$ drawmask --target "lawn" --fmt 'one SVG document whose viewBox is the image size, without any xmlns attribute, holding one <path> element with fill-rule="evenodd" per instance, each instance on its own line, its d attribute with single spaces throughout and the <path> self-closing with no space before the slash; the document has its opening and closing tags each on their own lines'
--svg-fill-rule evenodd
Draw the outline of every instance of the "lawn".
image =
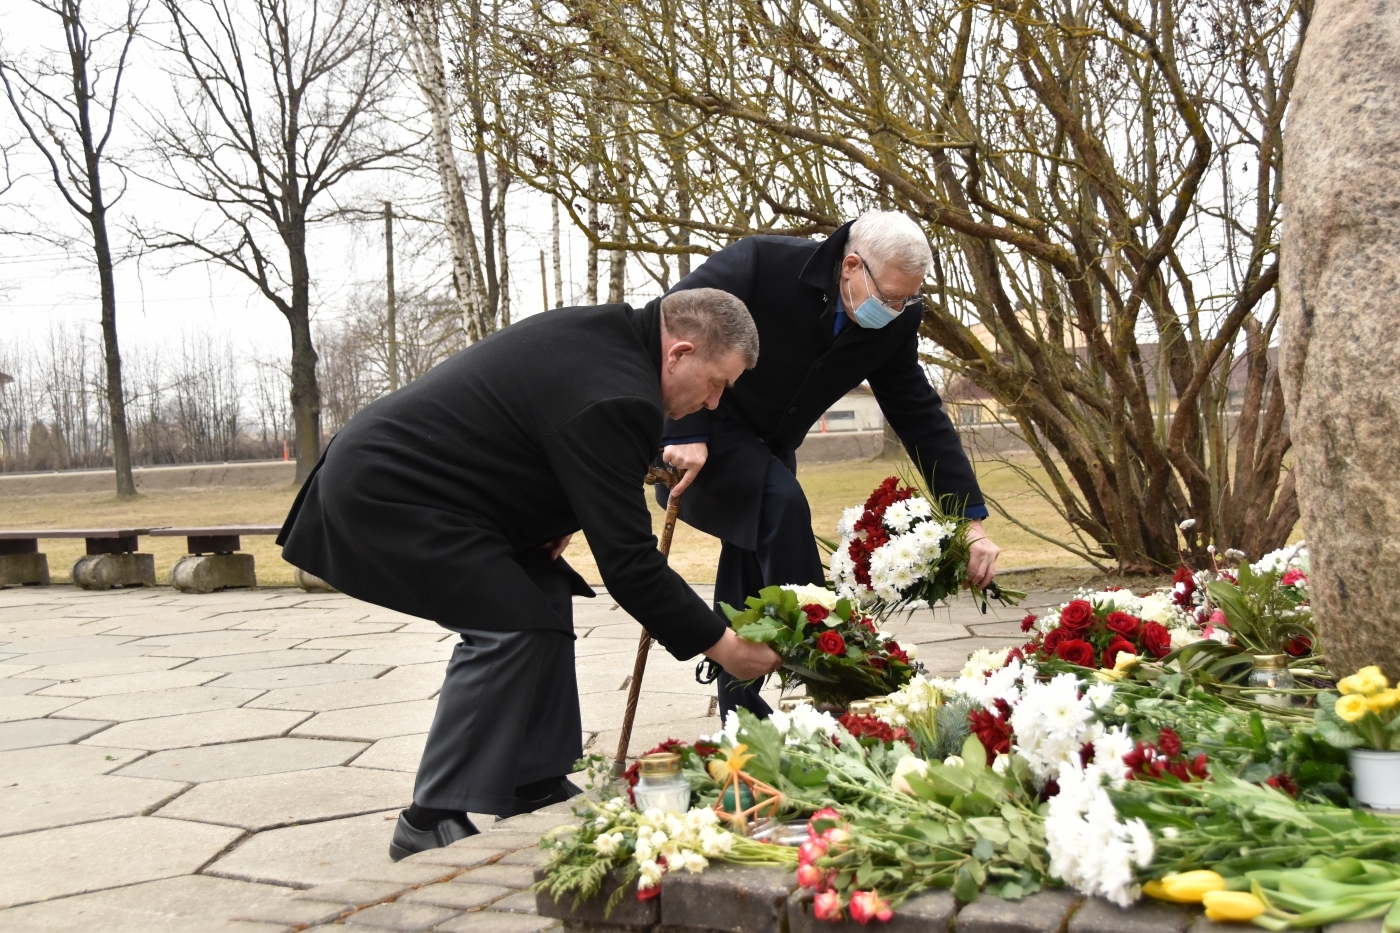
<svg viewBox="0 0 1400 933">
<path fill-rule="evenodd" d="M 205 488 L 156 492 L 125 500 L 101 494 L 7 497 L 0 501 L 0 528 L 29 528 L 255 524 L 281 524 L 296 492 L 291 486 L 258 488 Z M 883 478 L 908 466 L 907 461 L 876 460 L 809 465 L 799 468 L 799 478 L 812 504 L 814 533 L 831 539 L 841 510 L 862 501 Z M 1066 527 L 1052 508 L 1035 494 L 1021 477 L 1001 463 L 991 462 L 977 466 L 983 489 L 1022 521 L 1050 536 L 1063 535 Z M 1002 549 L 1002 568 L 1033 566 L 1080 566 L 1080 562 L 1073 556 L 993 515 L 986 528 Z M 720 545 L 717 539 L 680 524 L 672 548 L 672 564 L 691 582 L 712 583 Z M 268 585 L 290 585 L 293 572 L 270 537 L 244 538 L 242 547 L 256 557 L 259 582 Z M 72 563 L 85 552 L 82 540 L 53 539 L 42 542 L 55 581 L 67 581 Z M 164 580 L 172 563 L 185 552 L 182 538 L 143 538 L 141 547 L 155 555 L 158 577 Z M 579 535 L 566 553 L 569 560 L 590 581 L 601 581 L 585 539 Z M 663 515 L 647 491 L 655 528 L 659 534 Z"/>
</svg>

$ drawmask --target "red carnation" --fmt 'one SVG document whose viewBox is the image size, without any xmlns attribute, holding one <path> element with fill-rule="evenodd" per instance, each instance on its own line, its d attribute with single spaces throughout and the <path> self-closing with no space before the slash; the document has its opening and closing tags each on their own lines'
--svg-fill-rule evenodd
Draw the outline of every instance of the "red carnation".
<svg viewBox="0 0 1400 933">
<path fill-rule="evenodd" d="M 1175 757 L 1182 752 L 1182 742 L 1179 735 L 1169 727 L 1163 727 L 1160 731 L 1158 745 L 1161 752 L 1169 757 Z"/>
<path fill-rule="evenodd" d="M 842 654 L 845 650 L 845 642 L 841 635 L 834 631 L 828 630 L 821 633 L 816 642 L 818 649 L 828 654 Z"/>
<path fill-rule="evenodd" d="M 1173 576 L 1173 601 L 1180 606 L 1189 608 L 1192 604 L 1192 599 L 1196 586 L 1193 573 L 1187 567 L 1179 567 Z"/>
<path fill-rule="evenodd" d="M 1060 626 L 1065 628 L 1072 632 L 1079 632 L 1087 629 L 1093 620 L 1094 616 L 1092 605 L 1087 600 L 1072 600 L 1061 610 L 1060 619 Z"/>
<path fill-rule="evenodd" d="M 1102 666 L 1107 669 L 1115 668 L 1119 653 L 1125 652 L 1136 656 L 1137 650 L 1135 645 L 1120 636 L 1115 636 L 1104 651 Z"/>
<path fill-rule="evenodd" d="M 1311 652 L 1313 645 L 1312 639 L 1306 635 L 1298 635 L 1288 641 L 1284 646 L 1285 652 L 1292 656 L 1297 657 L 1305 655 Z"/>
<path fill-rule="evenodd" d="M 1305 584 L 1308 582 L 1305 574 L 1300 570 L 1296 568 L 1289 568 L 1283 575 L 1280 581 L 1281 585 L 1290 586 L 1296 585 L 1300 583 Z"/>
<path fill-rule="evenodd" d="M 975 710 L 969 713 L 969 722 L 972 732 L 976 735 L 983 746 L 987 756 L 986 763 L 991 766 L 997 753 L 1010 753 L 1013 730 L 1005 718 L 1009 716 L 1010 708 L 1003 700 L 996 700 L 993 710 Z"/>
<path fill-rule="evenodd" d="M 1140 620 L 1125 612 L 1115 611 L 1108 614 L 1105 620 L 1105 624 L 1108 630 L 1122 636 L 1126 639 L 1131 640 L 1136 638 L 1141 627 Z"/>
<path fill-rule="evenodd" d="M 1037 620 L 1037 616 L 1034 613 L 1025 615 L 1021 623 L 1021 630 L 1023 633 L 1031 630 L 1034 626 Z"/>
<path fill-rule="evenodd" d="M 1208 760 L 1206 754 L 1200 753 L 1189 766 L 1190 773 L 1196 777 L 1204 779 L 1208 776 Z"/>
<path fill-rule="evenodd" d="M 826 619 L 830 615 L 830 611 L 821 605 L 815 604 L 810 604 L 802 607 L 802 611 L 806 614 L 808 621 L 813 624 L 819 623 Z"/>
<path fill-rule="evenodd" d="M 1141 639 L 1146 650 L 1156 657 L 1163 657 L 1171 652 L 1171 634 L 1166 627 L 1156 622 L 1149 621 L 1142 624 Z"/>
<path fill-rule="evenodd" d="M 1293 797 L 1297 797 L 1300 789 L 1288 774 L 1278 774 L 1266 780 L 1265 784 L 1270 787 L 1283 791 Z"/>
<path fill-rule="evenodd" d="M 1094 647 L 1089 643 L 1081 639 L 1069 639 L 1060 643 L 1055 650 L 1055 656 L 1068 663 L 1084 667 L 1092 667 L 1094 662 Z"/>
</svg>

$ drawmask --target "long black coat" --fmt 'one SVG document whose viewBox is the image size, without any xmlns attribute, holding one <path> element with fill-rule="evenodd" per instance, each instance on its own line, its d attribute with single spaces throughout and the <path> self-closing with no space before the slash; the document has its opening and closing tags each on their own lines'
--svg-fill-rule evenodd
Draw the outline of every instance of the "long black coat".
<svg viewBox="0 0 1400 933">
<path fill-rule="evenodd" d="M 840 398 L 867 379 L 884 415 L 938 496 L 949 496 L 958 507 L 983 506 L 983 496 L 955 429 L 918 360 L 918 332 L 923 310 L 914 304 L 883 329 L 867 329 L 848 321 L 838 336 L 833 333 L 837 309 L 838 269 L 849 234 L 849 223 L 821 242 L 781 236 L 749 236 L 714 254 L 672 289 L 720 288 L 745 302 L 759 330 L 761 350 L 758 364 L 724 393 L 717 409 L 666 422 L 665 437 L 708 436 L 709 460 L 682 499 L 681 516 L 689 524 L 748 550 L 756 549 L 760 504 L 766 471 L 773 455 L 789 463 L 813 424 Z"/>
<path fill-rule="evenodd" d="M 719 640 L 726 625 L 665 562 L 653 534 L 642 480 L 660 444 L 664 418 L 660 390 L 660 323 L 656 307 L 638 310 L 619 304 L 541 312 L 475 344 L 405 388 L 364 408 L 335 437 L 295 503 L 278 540 L 288 561 L 354 597 L 457 628 L 517 630 L 570 627 L 530 583 L 526 569 L 540 570 L 543 542 L 583 529 L 610 595 L 678 658 L 691 657 Z M 554 566 L 572 577 L 576 593 L 593 594 L 561 558 Z"/>
</svg>

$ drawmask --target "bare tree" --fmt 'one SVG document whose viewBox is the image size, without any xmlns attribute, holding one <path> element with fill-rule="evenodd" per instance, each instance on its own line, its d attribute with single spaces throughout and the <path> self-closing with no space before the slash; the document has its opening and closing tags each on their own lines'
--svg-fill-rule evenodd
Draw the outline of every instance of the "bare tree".
<svg viewBox="0 0 1400 933">
<path fill-rule="evenodd" d="M 108 229 L 108 214 L 125 193 L 125 179 L 106 154 L 118 117 L 118 103 L 129 54 L 147 5 L 127 0 L 124 18 L 114 25 L 95 26 L 90 18 L 85 20 L 82 0 L 30 0 L 34 7 L 53 15 L 64 36 L 63 50 L 22 63 L 0 50 L 0 76 L 11 108 L 29 140 L 47 162 L 54 188 L 86 225 L 98 277 L 105 370 L 105 391 L 117 496 L 135 496 L 116 320 L 116 297 L 113 251 Z M 104 188 L 103 170 L 114 167 L 121 182 L 115 196 Z"/>
<path fill-rule="evenodd" d="M 1197 520 L 1186 548 L 1202 561 L 1208 544 L 1260 553 L 1283 544 L 1298 518 L 1282 392 L 1269 354 L 1277 323 L 1280 138 L 1312 0 L 1160 0 L 1124 6 L 1111 0 L 929 3 L 913 0 L 839 0 L 777 5 L 763 0 L 662 0 L 645 6 L 618 0 L 514 4 L 496 43 L 515 111 L 532 114 L 501 151 L 518 151 L 516 177 L 554 196 L 595 250 L 627 250 L 640 258 L 707 253 L 741 235 L 827 233 L 868 206 L 899 208 L 924 223 L 939 257 L 925 300 L 923 332 L 937 362 L 967 376 L 993 398 L 1045 470 L 1042 491 L 1076 534 L 1060 543 L 1088 559 L 1141 573 L 1177 562 L 1180 520 Z M 610 236 L 593 222 L 599 205 L 627 212 L 626 237 Z"/>
<path fill-rule="evenodd" d="M 331 211 L 321 207 L 333 189 L 355 173 L 385 165 L 405 148 L 391 137 L 383 110 L 392 93 L 395 49 L 375 0 L 243 0 L 162 0 L 174 24 L 170 48 L 177 60 L 177 105 L 168 113 L 152 113 L 152 152 L 159 161 L 158 181 L 213 209 L 213 229 L 163 230 L 149 238 L 155 246 L 181 248 L 246 276 L 285 317 L 291 332 L 290 396 L 293 413 L 298 480 L 305 479 L 319 458 L 321 445 L 320 400 L 310 319 L 311 280 L 308 232 Z"/>
</svg>

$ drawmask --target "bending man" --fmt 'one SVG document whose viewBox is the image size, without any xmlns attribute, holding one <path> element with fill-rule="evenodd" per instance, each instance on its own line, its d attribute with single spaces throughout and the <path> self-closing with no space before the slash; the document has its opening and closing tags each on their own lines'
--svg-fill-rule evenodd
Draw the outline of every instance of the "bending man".
<svg viewBox="0 0 1400 933">
<path fill-rule="evenodd" d="M 415 783 L 413 805 L 399 817 L 390 851 L 395 860 L 476 833 L 467 811 L 513 816 L 577 794 L 565 777 L 581 754 L 581 720 L 574 665 L 571 596 L 594 593 L 561 556 L 573 531 L 584 530 L 610 595 L 679 660 L 702 653 L 743 680 L 774 671 L 781 661 L 769 648 L 741 641 L 664 561 L 652 532 L 642 479 L 660 444 L 663 421 L 717 405 L 722 393 L 758 361 L 758 333 L 742 302 L 721 290 L 704 289 L 668 296 L 639 310 L 620 304 L 539 313 L 473 345 L 404 389 L 367 406 L 335 437 L 299 495 L 278 539 L 287 560 L 356 598 L 437 622 L 458 634 Z"/>
</svg>

